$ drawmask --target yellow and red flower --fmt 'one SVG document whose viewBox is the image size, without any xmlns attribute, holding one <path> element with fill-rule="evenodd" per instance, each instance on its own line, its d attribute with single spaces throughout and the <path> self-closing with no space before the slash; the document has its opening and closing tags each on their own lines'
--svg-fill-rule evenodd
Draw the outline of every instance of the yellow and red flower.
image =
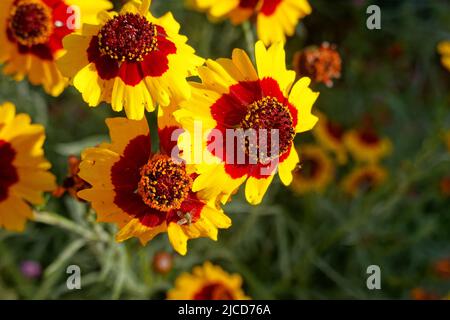
<svg viewBox="0 0 450 320">
<path fill-rule="evenodd" d="M 57 97 L 64 89 L 68 82 L 61 74 L 57 67 L 55 62 L 64 52 L 62 42 L 64 37 L 76 31 L 78 21 L 89 22 L 94 22 L 98 12 L 111 8 L 112 4 L 106 0 L 91 1 L 87 0 L 1 0 L 0 6 L 0 62 L 5 64 L 3 72 L 8 75 L 12 75 L 16 81 L 21 81 L 26 76 L 33 85 L 42 85 L 46 92 Z"/>
<path fill-rule="evenodd" d="M 197 66 L 203 64 L 203 60 L 195 55 L 195 50 L 186 44 L 187 38 L 178 34 L 180 27 L 170 12 L 158 19 L 153 17 L 149 11 L 150 0 L 128 2 L 119 13 L 107 12 L 101 14 L 102 21 L 100 25 L 85 24 L 81 34 L 74 34 L 64 38 L 64 46 L 68 53 L 59 60 L 59 66 L 63 74 L 71 79 L 74 85 L 82 94 L 84 100 L 92 107 L 98 106 L 102 101 L 112 104 L 113 111 L 120 111 L 124 109 L 128 118 L 134 120 L 141 120 L 144 116 L 145 109 L 149 112 L 153 111 L 156 105 L 167 106 L 171 103 L 175 103 L 190 98 L 190 88 L 185 78 L 195 74 Z"/>
<path fill-rule="evenodd" d="M 203 266 L 198 266 L 194 268 L 192 274 L 186 273 L 181 274 L 176 280 L 174 288 L 168 291 L 167 295 L 167 299 L 172 300 L 248 300 L 249 298 L 244 293 L 242 289 L 242 279 L 240 275 L 236 274 L 231 275 L 224 271 L 221 267 L 213 265 L 209 262 L 205 262 Z"/>
<path fill-rule="evenodd" d="M 318 83 L 323 83 L 329 87 L 333 87 L 333 80 L 341 77 L 341 65 L 342 63 L 341 58 L 337 50 L 335 45 L 329 44 L 328 42 L 324 42 L 318 47 L 309 47 L 302 51 L 295 53 L 293 62 L 295 70 L 299 76 L 305 76 L 309 77 L 314 81 Z"/>
<path fill-rule="evenodd" d="M 355 169 L 343 179 L 342 186 L 344 191 L 351 196 L 355 196 L 360 193 L 368 192 L 374 189 L 382 184 L 386 181 L 388 175 L 386 170 L 380 166 L 373 164 L 359 167 Z"/>
<path fill-rule="evenodd" d="M 392 145 L 389 139 L 381 137 L 375 132 L 375 130 L 369 127 L 350 130 L 344 135 L 344 142 L 348 150 L 356 160 L 369 163 L 375 163 L 390 154 L 392 150 Z"/>
<path fill-rule="evenodd" d="M 286 42 L 286 36 L 291 36 L 295 33 L 295 29 L 300 19 L 311 13 L 312 9 L 307 0 L 189 0 L 188 3 L 192 5 L 198 10 L 207 12 L 212 20 L 217 20 L 223 18 L 229 18 L 233 24 L 238 25 L 256 15 L 257 30 L 258 36 L 266 45 L 281 41 Z"/>
<path fill-rule="evenodd" d="M 117 241 L 123 241 L 136 236 L 143 245 L 160 233 L 167 232 L 172 245 L 177 252 L 183 255 L 187 253 L 187 239 L 206 237 L 217 240 L 218 228 L 228 228 L 231 224 L 230 219 L 217 207 L 215 198 L 208 198 L 203 191 L 193 192 L 191 187 L 196 177 L 194 168 L 170 156 L 177 144 L 170 138 L 179 127 L 174 124 L 171 107 L 165 111 L 160 111 L 158 124 L 160 141 L 159 152 L 152 152 L 149 128 L 145 118 L 138 121 L 121 118 L 111 118 L 106 120 L 112 140 L 112 144 L 103 144 L 98 147 L 88 149 L 83 153 L 79 176 L 90 184 L 93 188 L 80 191 L 78 195 L 91 203 L 97 214 L 97 220 L 101 222 L 115 222 L 120 229 L 116 237 Z"/>
<path fill-rule="evenodd" d="M 441 56 L 441 63 L 446 69 L 450 71 L 450 41 L 441 41 L 438 45 L 437 50 L 438 52 Z"/>
<path fill-rule="evenodd" d="M 44 158 L 43 145 L 45 138 L 44 127 L 36 124 L 31 124 L 31 118 L 26 114 L 16 114 L 15 106 L 9 103 L 0 106 L 0 226 L 13 231 L 24 231 L 27 219 L 33 219 L 33 212 L 30 204 L 38 205 L 44 203 L 43 192 L 52 190 L 56 187 L 55 178 L 48 170 L 52 165 Z"/>
<path fill-rule="evenodd" d="M 226 202 L 231 194 L 246 180 L 245 192 L 247 200 L 254 205 L 260 203 L 275 174 L 277 169 L 282 182 L 288 186 L 292 181 L 292 173 L 298 162 L 298 155 L 293 145 L 295 135 L 312 129 L 318 118 L 311 114 L 312 107 L 319 94 L 309 88 L 310 78 L 303 78 L 294 84 L 296 72 L 287 70 L 285 64 L 285 54 L 282 43 L 278 43 L 267 49 L 260 40 L 256 45 L 256 60 L 258 71 L 256 71 L 246 53 L 239 49 L 235 49 L 231 59 L 208 60 L 205 66 L 198 69 L 202 83 L 192 83 L 193 93 L 191 100 L 181 103 L 181 109 L 174 113 L 186 131 L 179 139 L 180 148 L 185 151 L 185 160 L 196 162 L 198 150 L 206 150 L 197 168 L 200 175 L 194 183 L 193 190 L 207 189 L 214 195 L 221 195 L 221 201 Z M 228 132 L 251 131 L 257 132 L 256 141 L 242 140 L 236 144 Z M 272 144 L 271 137 L 265 137 L 259 133 L 265 130 L 268 135 L 272 130 L 278 132 L 278 149 L 269 154 L 268 149 Z M 206 137 L 198 149 L 198 138 L 195 133 L 199 122 L 202 127 L 203 133 Z M 219 142 L 214 138 L 218 132 L 223 139 Z"/>
<path fill-rule="evenodd" d="M 305 145 L 299 150 L 300 158 L 300 167 L 295 171 L 291 187 L 296 193 L 303 194 L 309 192 L 323 192 L 330 183 L 334 177 L 335 172 L 335 168 L 333 163 L 324 150 L 318 146 L 314 145 Z"/>
<path fill-rule="evenodd" d="M 326 149 L 332 151 L 336 155 L 338 164 L 345 164 L 347 161 L 347 154 L 346 147 L 344 143 L 344 137 L 345 131 L 342 125 L 329 119 L 322 113 L 318 113 L 319 120 L 317 124 L 314 128 L 313 133 L 318 142 Z"/>
</svg>

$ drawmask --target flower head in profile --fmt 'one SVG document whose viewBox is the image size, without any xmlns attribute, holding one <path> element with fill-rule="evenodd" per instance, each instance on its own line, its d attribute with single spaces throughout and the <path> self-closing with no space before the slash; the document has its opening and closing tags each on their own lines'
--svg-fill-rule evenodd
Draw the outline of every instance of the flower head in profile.
<svg viewBox="0 0 450 320">
<path fill-rule="evenodd" d="M 343 189 L 347 194 L 351 196 L 355 196 L 361 193 L 369 192 L 381 185 L 386 181 L 388 174 L 386 170 L 380 166 L 374 164 L 370 164 L 356 168 L 345 177 L 344 178 L 342 184 Z"/>
<path fill-rule="evenodd" d="M 193 269 L 192 273 L 182 273 L 176 280 L 175 287 L 167 292 L 167 298 L 170 300 L 245 300 L 250 299 L 244 293 L 242 289 L 242 279 L 240 275 L 236 274 L 230 274 L 226 272 L 220 267 L 206 261 L 203 266 L 198 266 Z"/>
<path fill-rule="evenodd" d="M 237 25 L 255 16 L 256 20 L 258 38 L 268 45 L 281 41 L 286 41 L 286 36 L 290 36 L 294 35 L 296 27 L 300 19 L 311 13 L 312 9 L 307 0 L 189 0 L 188 3 L 199 11 L 206 11 L 212 20 L 216 20 L 224 18 L 228 18 L 233 24 Z"/>
<path fill-rule="evenodd" d="M 324 42 L 318 47 L 309 47 L 302 51 L 296 53 L 294 57 L 294 66 L 296 71 L 299 76 L 307 76 L 317 83 L 323 83 L 329 87 L 333 87 L 333 80 L 341 77 L 341 65 L 342 63 L 341 58 L 337 50 L 335 45 L 329 44 L 328 42 Z"/>
<path fill-rule="evenodd" d="M 438 52 L 441 56 L 441 63 L 446 69 L 450 71 L 450 41 L 442 41 L 438 44 L 437 49 Z"/>
<path fill-rule="evenodd" d="M 34 217 L 30 204 L 37 205 L 43 204 L 44 200 L 43 195 L 44 191 L 51 191 L 56 187 L 55 178 L 48 170 L 52 166 L 44 157 L 43 145 L 45 138 L 44 127 L 36 124 L 31 124 L 31 118 L 26 114 L 16 114 L 15 106 L 9 103 L 0 106 L 0 226 L 12 231 L 23 231 L 27 220 Z"/>
<path fill-rule="evenodd" d="M 371 126 L 350 130 L 344 135 L 344 142 L 348 150 L 357 161 L 371 163 L 375 163 L 382 159 L 391 153 L 392 149 L 391 141 L 387 138 L 379 136 L 377 132 Z"/>
<path fill-rule="evenodd" d="M 313 131 L 314 136 L 321 146 L 327 150 L 332 151 L 336 156 L 338 164 L 345 164 L 348 160 L 346 147 L 344 143 L 344 137 L 345 131 L 343 126 L 337 122 L 330 120 L 326 115 L 322 113 L 318 113 L 319 120 Z"/>
<path fill-rule="evenodd" d="M 276 44 L 267 49 L 261 41 L 256 44 L 256 71 L 246 53 L 239 49 L 234 50 L 232 59 L 207 60 L 206 66 L 199 68 L 199 73 L 202 83 L 192 83 L 193 93 L 190 100 L 181 103 L 181 109 L 175 112 L 175 116 L 186 131 L 179 138 L 180 148 L 186 152 L 183 156 L 188 162 L 196 162 L 199 175 L 193 185 L 194 191 L 206 188 L 213 194 L 221 196 L 221 201 L 225 202 L 240 185 L 246 182 L 245 192 L 247 200 L 254 205 L 260 203 L 277 170 L 283 183 L 288 186 L 292 180 L 292 173 L 298 162 L 298 155 L 292 143 L 296 134 L 312 129 L 318 118 L 310 113 L 318 94 L 309 89 L 310 79 L 304 77 L 294 84 L 295 72 L 287 70 L 285 64 L 285 54 L 282 43 Z M 195 136 L 200 127 L 205 138 Z M 206 150 L 199 160 L 199 150 Z M 199 137 L 202 141 L 199 146 Z"/>
<path fill-rule="evenodd" d="M 152 152 L 151 141 L 148 124 L 145 118 L 139 121 L 122 118 L 111 118 L 106 120 L 112 141 L 84 151 L 80 168 L 79 176 L 93 187 L 78 192 L 79 197 L 91 203 L 97 214 L 97 221 L 102 222 L 114 222 L 121 228 L 116 236 L 117 241 L 123 241 L 137 236 L 143 245 L 160 233 L 167 232 L 172 245 L 177 252 L 183 255 L 187 253 L 187 239 L 206 237 L 217 240 L 218 228 L 228 228 L 232 221 L 216 206 L 216 199 L 208 198 L 208 194 L 202 191 L 194 192 L 192 186 L 196 178 L 195 169 L 191 166 L 179 161 L 171 156 L 176 144 L 169 139 L 178 128 L 171 115 L 171 107 L 160 112 L 158 121 L 160 144 L 158 152 Z"/>
<path fill-rule="evenodd" d="M 300 164 L 297 170 L 294 171 L 293 182 L 292 180 L 291 189 L 300 194 L 303 194 L 309 192 L 323 192 L 330 183 L 334 177 L 335 169 L 333 162 L 322 148 L 316 145 L 303 145 L 300 151 Z"/>
<path fill-rule="evenodd" d="M 0 62 L 5 64 L 3 72 L 14 77 L 18 82 L 27 77 L 33 85 L 42 85 L 45 91 L 50 95 L 57 96 L 61 93 L 67 84 L 67 80 L 63 77 L 57 67 L 55 62 L 64 52 L 62 42 L 63 38 L 77 30 L 79 22 L 95 22 L 97 12 L 111 8 L 112 4 L 106 0 L 2 0 L 0 4 Z"/>
<path fill-rule="evenodd" d="M 132 1 L 125 5 L 119 13 L 111 12 L 100 13 L 101 21 L 99 25 L 84 24 L 82 34 L 74 34 L 64 38 L 64 46 L 68 53 L 59 60 L 59 66 L 63 74 L 71 79 L 74 85 L 81 93 L 85 101 L 92 107 L 98 106 L 102 101 L 111 103 L 113 111 L 120 111 L 124 109 L 128 118 L 134 120 L 141 120 L 144 116 L 145 109 L 149 112 L 153 111 L 156 105 L 167 106 L 190 97 L 190 88 L 186 80 L 188 76 L 195 74 L 196 67 L 202 64 L 204 60 L 194 55 L 194 49 L 186 44 L 187 38 L 179 34 L 180 25 L 176 22 L 170 12 L 160 18 L 156 18 L 149 12 L 150 0 Z"/>
</svg>

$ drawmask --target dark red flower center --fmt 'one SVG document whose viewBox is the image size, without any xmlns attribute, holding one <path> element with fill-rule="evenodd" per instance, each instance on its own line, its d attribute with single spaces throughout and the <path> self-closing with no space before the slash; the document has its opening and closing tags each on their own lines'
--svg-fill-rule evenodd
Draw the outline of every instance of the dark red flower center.
<svg viewBox="0 0 450 320">
<path fill-rule="evenodd" d="M 344 134 L 344 131 L 341 125 L 337 123 L 329 121 L 326 121 L 326 127 L 327 131 L 330 135 L 332 137 L 336 140 L 341 142 Z"/>
<path fill-rule="evenodd" d="M 320 160 L 312 156 L 308 156 L 304 155 L 302 157 L 300 173 L 304 178 L 309 179 L 314 179 L 319 173 L 321 169 L 321 164 Z"/>
<path fill-rule="evenodd" d="M 156 210 L 167 212 L 171 210 L 179 209 L 189 194 L 193 182 L 190 176 L 186 173 L 185 165 L 181 163 L 177 163 L 168 156 L 158 154 L 152 157 L 147 164 L 142 167 L 140 171 L 141 178 L 138 184 L 137 192 L 141 197 L 145 204 Z"/>
<path fill-rule="evenodd" d="M 102 55 L 106 55 L 115 60 L 121 62 L 128 61 L 132 62 L 143 61 L 145 56 L 151 52 L 157 49 L 158 45 L 157 36 L 157 26 L 149 21 L 143 16 L 139 14 L 129 13 L 118 15 L 111 19 L 103 26 L 98 35 L 98 41 L 99 49 Z"/>
<path fill-rule="evenodd" d="M 201 288 L 194 296 L 194 300 L 234 300 L 233 294 L 230 291 L 226 286 L 221 283 L 210 283 Z"/>
<path fill-rule="evenodd" d="M 359 139 L 364 143 L 368 145 L 374 145 L 378 144 L 380 140 L 378 136 L 374 131 L 370 130 L 364 130 L 359 132 Z"/>
<path fill-rule="evenodd" d="M 241 8 L 252 9 L 256 7 L 260 1 L 261 0 L 240 0 L 239 7 Z"/>
<path fill-rule="evenodd" d="M 274 97 L 265 97 L 250 104 L 248 110 L 240 125 L 242 129 L 246 130 L 253 129 L 256 137 L 253 139 L 246 137 L 246 142 L 245 151 L 251 156 L 256 155 L 259 162 L 264 163 L 281 155 L 288 151 L 295 136 L 295 131 L 293 127 L 293 120 L 288 107 L 281 103 Z M 277 135 L 279 139 L 274 139 Z"/>
<path fill-rule="evenodd" d="M 11 144 L 3 140 L 0 140 L 0 202 L 4 200 L 8 197 L 9 192 L 9 188 L 19 180 L 18 174 L 16 169 L 13 164 L 16 154 L 16 152 L 11 145 Z"/>
<path fill-rule="evenodd" d="M 15 39 L 21 44 L 25 46 L 32 46 L 45 43 L 49 40 L 53 29 L 52 18 L 52 14 L 50 8 L 40 1 L 34 0 L 22 0 L 13 5 L 12 7 L 9 20 L 9 27 Z"/>
<path fill-rule="evenodd" d="M 371 172 L 367 172 L 358 177 L 355 183 L 357 189 L 361 191 L 366 192 L 371 191 L 374 187 L 376 183 L 376 178 Z"/>
</svg>

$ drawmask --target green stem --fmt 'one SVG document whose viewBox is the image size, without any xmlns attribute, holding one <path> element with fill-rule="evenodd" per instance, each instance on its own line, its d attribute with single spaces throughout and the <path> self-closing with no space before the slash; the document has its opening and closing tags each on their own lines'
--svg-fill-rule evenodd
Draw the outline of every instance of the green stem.
<svg viewBox="0 0 450 320">
<path fill-rule="evenodd" d="M 48 212 L 39 212 L 35 211 L 35 221 L 49 225 L 55 226 L 68 231 L 72 232 L 81 236 L 87 240 L 94 241 L 103 241 L 96 234 L 76 224 L 70 220 L 57 214 Z"/>
</svg>

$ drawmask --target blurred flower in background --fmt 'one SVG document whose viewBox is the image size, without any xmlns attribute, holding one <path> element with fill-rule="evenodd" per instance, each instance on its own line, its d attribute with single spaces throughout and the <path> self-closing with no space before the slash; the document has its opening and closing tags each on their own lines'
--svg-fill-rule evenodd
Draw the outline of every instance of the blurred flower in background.
<svg viewBox="0 0 450 320">
<path fill-rule="evenodd" d="M 329 119 L 324 113 L 317 113 L 319 120 L 313 131 L 314 136 L 317 140 L 319 144 L 323 146 L 324 148 L 333 152 L 336 156 L 339 164 L 345 164 L 347 161 L 347 152 L 346 147 L 343 140 L 345 131 L 342 125 Z"/>
<path fill-rule="evenodd" d="M 26 114 L 16 114 L 15 106 L 10 103 L 0 105 L 0 226 L 13 231 L 24 231 L 26 219 L 32 219 L 34 215 L 29 203 L 36 205 L 44 204 L 43 192 L 52 191 L 56 188 L 54 176 L 48 170 L 52 166 L 44 157 L 43 145 L 45 139 L 44 126 L 37 124 L 31 124 L 31 117 Z"/>
<path fill-rule="evenodd" d="M 382 184 L 387 179 L 388 175 L 386 170 L 378 165 L 372 164 L 367 165 L 354 168 L 348 175 L 343 178 L 342 185 L 344 191 L 351 196 L 355 196 L 361 193 L 363 194 L 367 192 L 371 191 Z"/>
<path fill-rule="evenodd" d="M 154 271 L 161 274 L 166 274 L 170 272 L 172 270 L 173 266 L 173 255 L 167 252 L 159 252 L 154 255 L 153 260 L 153 265 L 152 263 L 153 269 Z"/>
<path fill-rule="evenodd" d="M 42 273 L 42 268 L 39 262 L 31 260 L 26 260 L 21 263 L 20 266 L 21 273 L 27 278 L 32 279 L 36 279 L 40 277 Z"/>
<path fill-rule="evenodd" d="M 307 0 L 187 0 L 188 5 L 201 11 L 206 11 L 213 21 L 224 18 L 230 19 L 232 23 L 236 25 L 250 19 L 254 16 L 256 17 L 256 25 L 258 38 L 263 41 L 265 45 L 269 45 L 279 41 L 286 42 L 286 36 L 293 36 L 299 20 L 311 13 L 312 9 Z"/>
<path fill-rule="evenodd" d="M 0 63 L 6 63 L 2 71 L 8 75 L 12 75 L 17 82 L 27 77 L 33 85 L 42 85 L 45 91 L 50 95 L 57 96 L 63 91 L 68 82 L 61 74 L 55 63 L 56 59 L 64 53 L 62 41 L 65 36 L 74 32 L 78 28 L 77 21 L 92 22 L 96 20 L 96 14 L 102 10 L 110 9 L 112 5 L 109 1 L 103 0 L 92 1 L 88 0 L 1 0 L 0 6 Z M 78 8 L 70 8 L 71 4 Z"/>
<path fill-rule="evenodd" d="M 334 178 L 335 170 L 334 164 L 325 151 L 320 147 L 316 145 L 304 144 L 299 150 L 300 163 L 298 169 L 294 171 L 292 184 L 291 185 L 292 190 L 300 194 L 311 192 L 323 192 Z"/>
<path fill-rule="evenodd" d="M 382 159 L 390 153 L 392 149 L 391 141 L 387 138 L 379 136 L 375 129 L 369 126 L 359 128 L 347 131 L 344 136 L 344 142 L 348 150 L 357 161 L 371 163 L 376 163 Z"/>
<path fill-rule="evenodd" d="M 441 41 L 438 45 L 437 49 L 439 54 L 441 55 L 441 62 L 444 67 L 448 70 L 450 71 L 450 41 Z"/>
<path fill-rule="evenodd" d="M 74 198 L 81 201 L 85 201 L 78 197 L 77 193 L 82 190 L 89 188 L 91 186 L 87 182 L 80 178 L 78 174 L 79 172 L 79 166 L 81 162 L 80 158 L 72 155 L 68 157 L 68 175 L 63 181 L 62 185 L 57 188 L 53 193 L 54 197 L 59 197 L 63 196 L 67 192 Z"/>
<path fill-rule="evenodd" d="M 167 299 L 172 300 L 245 300 L 250 299 L 244 293 L 242 289 L 242 279 L 240 275 L 236 274 L 229 274 L 220 267 L 206 261 L 202 266 L 198 266 L 194 268 L 191 274 L 187 273 L 181 274 L 175 281 L 175 287 L 167 292 Z"/>
<path fill-rule="evenodd" d="M 295 53 L 293 62 L 294 68 L 299 77 L 305 76 L 310 78 L 317 83 L 322 83 L 329 87 L 333 87 L 333 80 L 341 78 L 341 73 L 342 63 L 340 55 L 336 49 L 335 45 L 324 42 L 319 47 L 313 46 L 307 48 L 299 52 Z"/>
</svg>

